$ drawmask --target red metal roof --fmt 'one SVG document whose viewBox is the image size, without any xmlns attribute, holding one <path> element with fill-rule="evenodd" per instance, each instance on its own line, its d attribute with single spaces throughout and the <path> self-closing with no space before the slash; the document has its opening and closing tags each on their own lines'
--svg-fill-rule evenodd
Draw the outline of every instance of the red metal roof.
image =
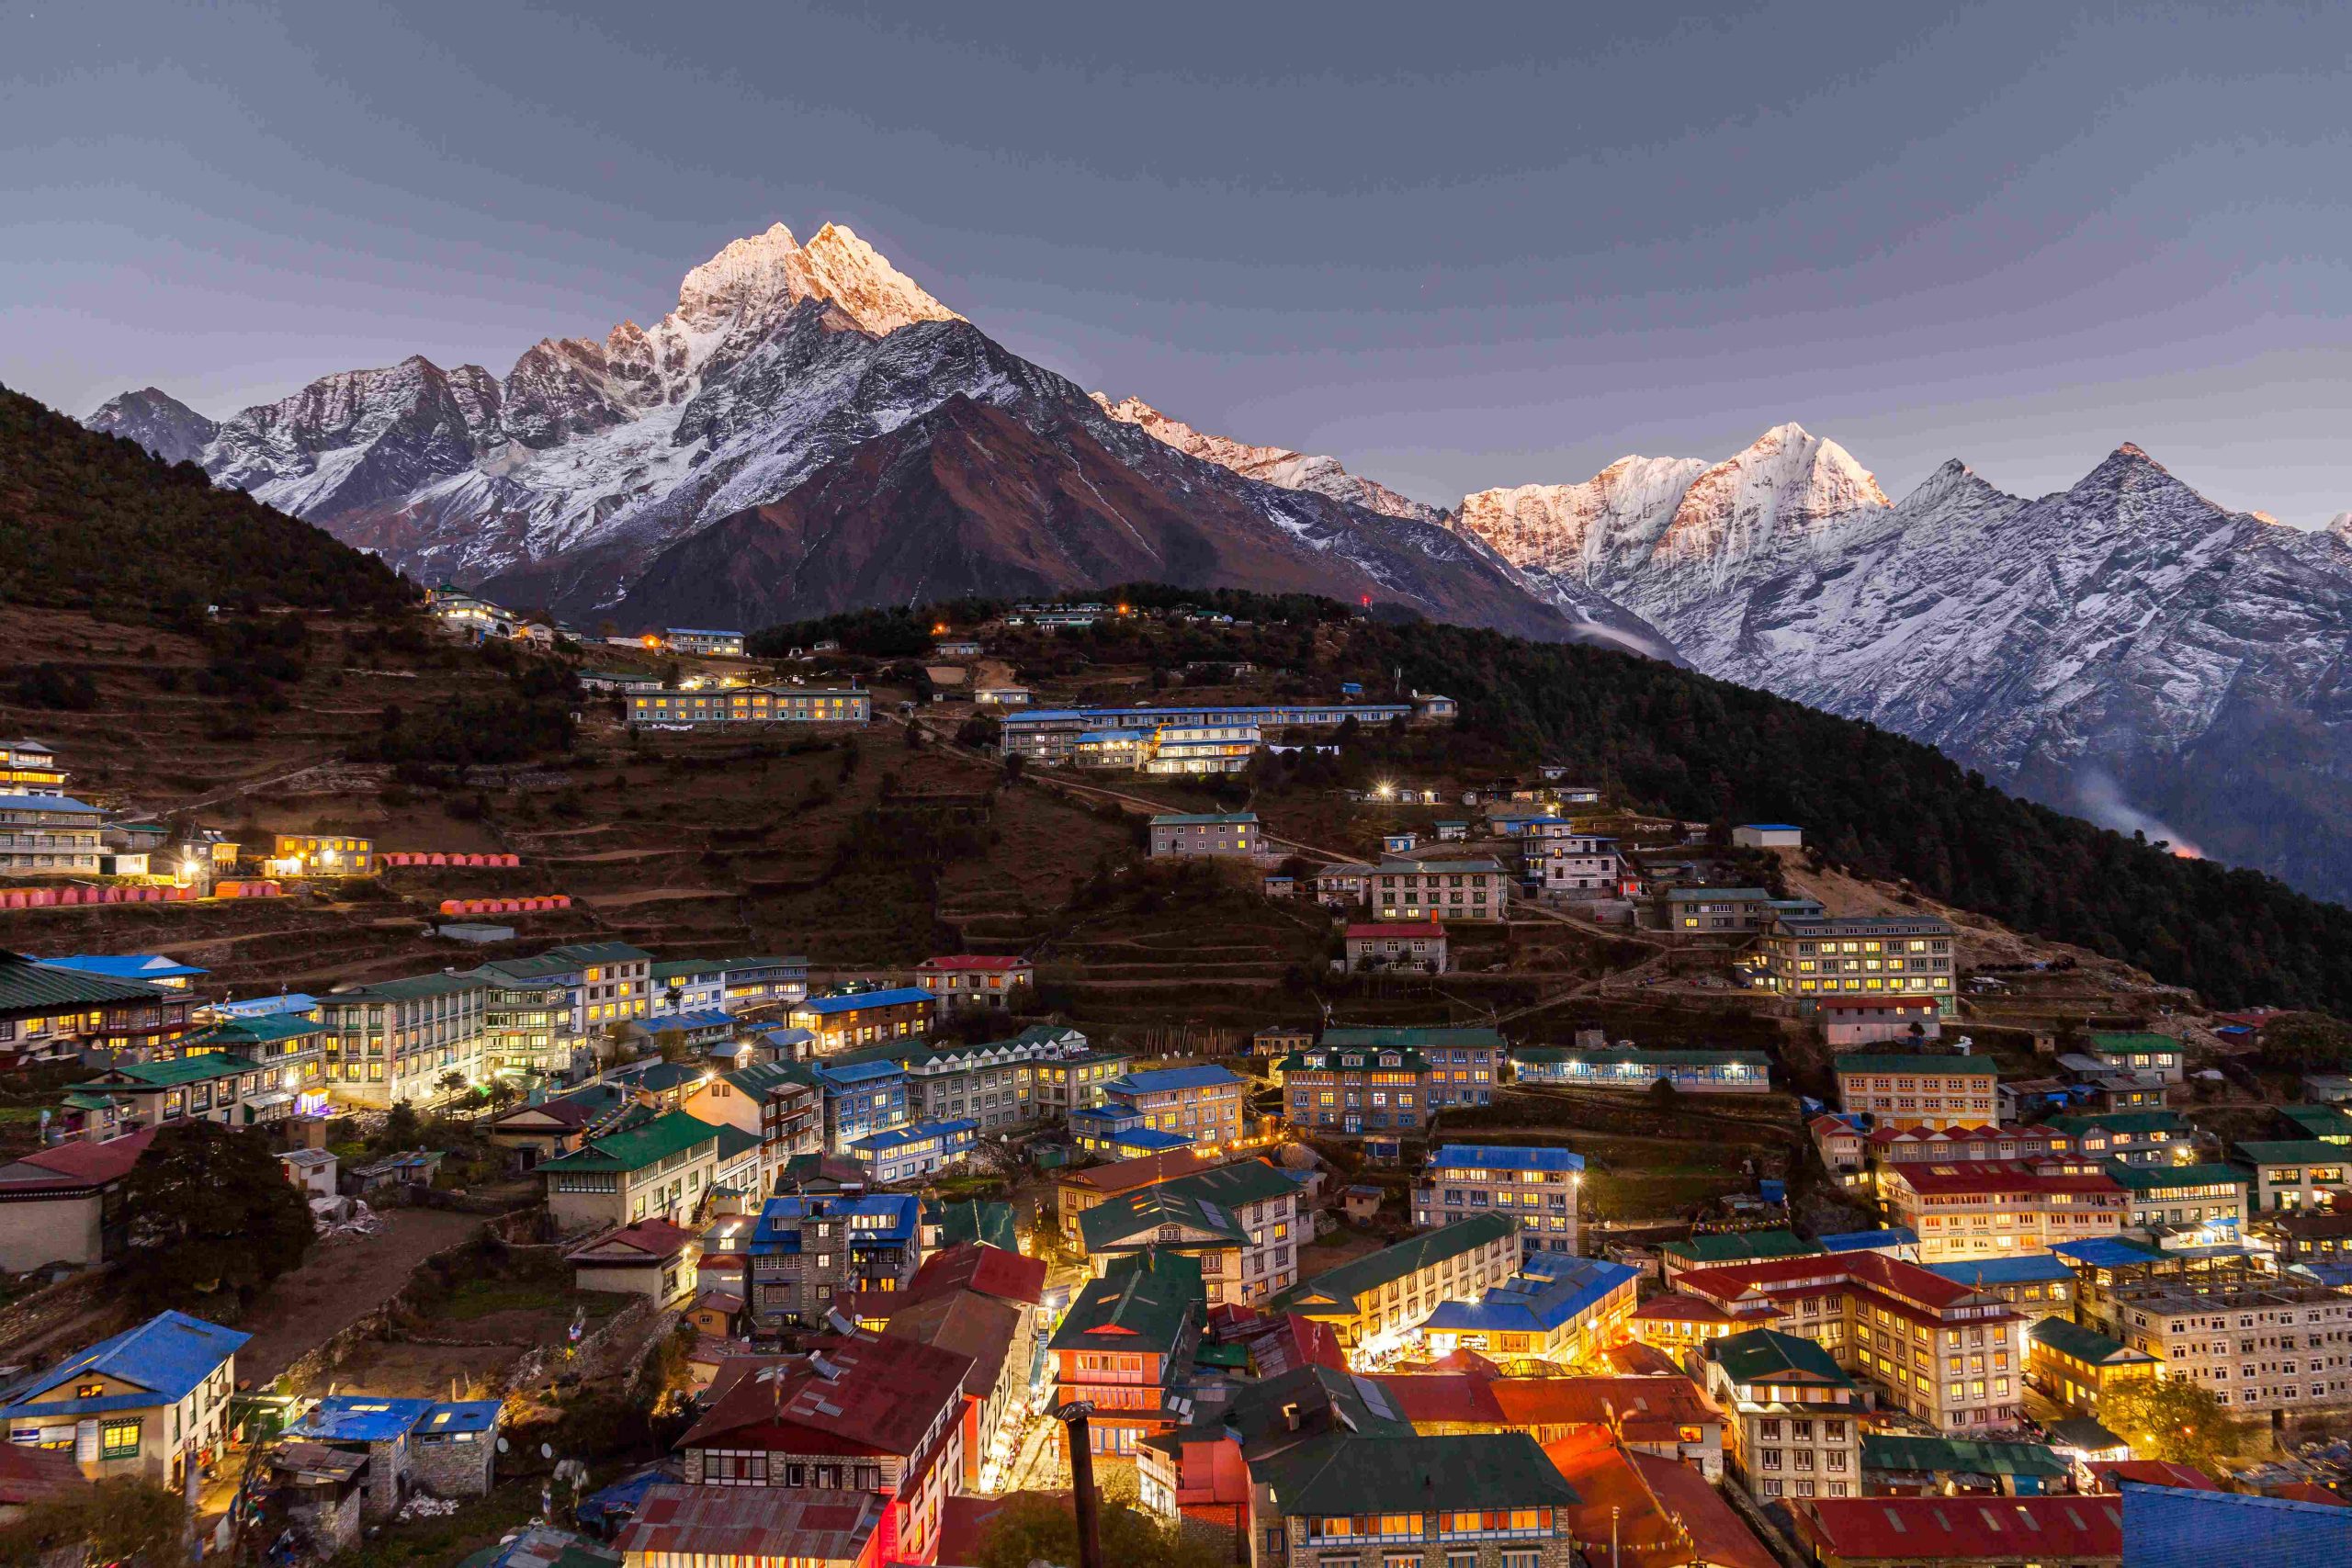
<svg viewBox="0 0 2352 1568">
<path fill-rule="evenodd" d="M 91 1484 L 82 1474 L 70 1451 L 43 1450 L 12 1443 L 0 1443 L 0 1505 L 27 1506 L 70 1496 L 86 1490 Z"/>
<path fill-rule="evenodd" d="M 1883 994 L 1872 997 L 1821 997 L 1815 1004 L 1821 1010 L 1856 1010 L 1894 1006 L 1915 1006 L 1924 1004 L 1932 1010 L 1938 999 L 1930 995 L 1910 994 Z"/>
<path fill-rule="evenodd" d="M 1792 1500 L 1799 1537 L 1845 1559 L 1898 1558 L 1909 1562 L 1970 1563 L 2022 1557 L 2045 1562 L 2120 1557 L 2122 1550 L 2121 1502 L 2116 1497 L 2056 1495 L 2030 1497 L 1891 1497 Z"/>
<path fill-rule="evenodd" d="M 2267 1488 L 2265 1495 L 2278 1499 L 2341 1507 L 2352 1506 L 2352 1501 L 2322 1486 L 2307 1482 L 2295 1482 Z"/>
<path fill-rule="evenodd" d="M 1623 1436 L 1634 1440 L 1672 1439 L 1680 1426 L 1721 1423 L 1723 1416 L 1686 1375 L 1635 1377 L 1574 1377 L 1500 1380 L 1491 1384 L 1493 1398 L 1511 1427 L 1589 1426 L 1606 1429 L 1616 1424 Z"/>
<path fill-rule="evenodd" d="M 606 1263 L 661 1262 L 677 1256 L 698 1240 L 697 1233 L 660 1219 L 642 1221 L 578 1246 L 565 1254 L 567 1260 Z"/>
<path fill-rule="evenodd" d="M 1113 1196 L 1162 1180 L 1172 1179 L 1220 1166 L 1225 1161 L 1190 1150 L 1178 1150 L 1168 1154 L 1147 1156 L 1057 1175 L 1056 1180 Z"/>
<path fill-rule="evenodd" d="M 1544 1452 L 1581 1499 L 1569 1512 L 1571 1532 L 1588 1562 L 1607 1563 L 1613 1545 L 1620 1568 L 1681 1568 L 1697 1562 L 1713 1568 L 1779 1568 L 1773 1558 L 1693 1466 L 1584 1439 L 1571 1439 L 1548 1446 Z"/>
<path fill-rule="evenodd" d="M 876 1495 L 849 1490 L 657 1484 L 648 1489 L 632 1521 L 621 1530 L 614 1544 L 632 1556 L 660 1553 L 829 1562 L 859 1561 L 882 1515 L 882 1501 Z"/>
<path fill-rule="evenodd" d="M 1393 937 L 1442 938 L 1445 933 L 1442 921 L 1392 921 L 1388 922 L 1351 923 L 1346 929 L 1345 935 L 1348 940 L 1359 940 Z"/>
<path fill-rule="evenodd" d="M 960 1242 L 942 1249 L 924 1260 L 904 1291 L 897 1292 L 899 1304 L 924 1300 L 933 1295 L 967 1289 L 1004 1300 L 1034 1305 L 1041 1303 L 1048 1268 L 1045 1261 L 977 1242 Z"/>
<path fill-rule="evenodd" d="M 127 1174 L 152 1142 L 155 1129 L 146 1128 L 133 1134 L 100 1143 L 78 1139 L 43 1148 L 22 1156 L 17 1163 L 35 1167 L 76 1183 L 96 1187 L 119 1179 Z"/>
<path fill-rule="evenodd" d="M 1489 1381 L 1458 1373 L 1394 1373 L 1371 1375 L 1366 1379 L 1387 1393 L 1393 1405 L 1413 1425 L 1465 1424 L 1499 1427 L 1506 1424 L 1504 1413 L 1491 1390 L 1501 1385 Z"/>
<path fill-rule="evenodd" d="M 2120 1493 L 2120 1482 L 2128 1481 L 2166 1486 L 2210 1491 L 2221 1490 L 2217 1483 L 2203 1472 L 2187 1465 L 2171 1461 L 2132 1461 L 2094 1463 L 2087 1467 L 2099 1484 L 2097 1490 L 2107 1493 Z"/>
<path fill-rule="evenodd" d="M 1905 1164 L 1893 1172 L 1917 1192 L 1952 1195 L 2018 1193 L 2091 1193 L 2121 1195 L 2125 1190 L 2103 1171 L 2076 1174 L 2041 1170 L 2023 1161 L 1984 1160 L 1930 1164 Z"/>
<path fill-rule="evenodd" d="M 967 1355 L 906 1339 L 863 1333 L 828 1341 L 810 1355 L 744 1359 L 723 1365 L 713 1383 L 714 1404 L 680 1442 L 681 1448 L 705 1447 L 723 1434 L 728 1448 L 765 1448 L 799 1452 L 914 1456 L 942 1410 L 962 1399 L 962 1382 L 973 1361 Z"/>
<path fill-rule="evenodd" d="M 1678 1291 L 1654 1297 L 1638 1307 L 1633 1315 L 1636 1320 L 1719 1323 L 1734 1321 L 1734 1316 L 1716 1302 Z"/>
<path fill-rule="evenodd" d="M 1634 1339 L 1622 1344 L 1604 1348 L 1601 1358 L 1623 1375 L 1686 1375 L 1669 1354 L 1655 1347 Z"/>
<path fill-rule="evenodd" d="M 1032 966 L 1027 959 L 1016 956 L 997 956 L 957 954 L 928 958 L 917 966 L 920 971 L 942 972 L 954 971 L 1007 972 Z"/>
<path fill-rule="evenodd" d="M 1634 1450 L 1627 1456 L 1668 1518 L 1680 1526 L 1694 1546 L 1693 1557 L 1715 1568 L 1779 1568 L 1773 1557 L 1695 1465 Z"/>
</svg>

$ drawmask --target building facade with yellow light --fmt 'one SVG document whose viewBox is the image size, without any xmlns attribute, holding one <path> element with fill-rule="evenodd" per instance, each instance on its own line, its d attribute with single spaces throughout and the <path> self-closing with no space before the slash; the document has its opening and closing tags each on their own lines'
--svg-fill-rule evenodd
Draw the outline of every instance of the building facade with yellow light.
<svg viewBox="0 0 2352 1568">
<path fill-rule="evenodd" d="M 63 795 L 69 774 L 58 764 L 54 751 L 46 743 L 28 738 L 0 741 L 0 795 Z"/>
<path fill-rule="evenodd" d="M 323 1056 L 327 1093 L 336 1101 L 380 1110 L 402 1101 L 421 1106 L 437 1104 L 466 1091 L 484 1078 L 489 983 L 473 976 L 438 974 L 391 980 L 332 993 L 320 999 L 320 1020 L 328 1031 Z M 466 1088 L 451 1090 L 441 1080 L 453 1072 L 466 1079 Z"/>
<path fill-rule="evenodd" d="M 628 696 L 629 721 L 633 724 L 804 723 L 867 724 L 871 717 L 871 694 L 860 688 L 819 688 L 785 685 L 753 685 L 695 690 L 676 689 L 634 693 Z"/>
<path fill-rule="evenodd" d="M 1487 921 L 1507 919 L 1507 882 L 1500 863 L 1489 858 L 1454 861 L 1383 860 L 1368 881 L 1367 895 L 1375 919 L 1385 921 L 1430 919 Z"/>
<path fill-rule="evenodd" d="M 1813 1012 L 1811 1003 L 1825 995 L 1894 994 L 1932 998 L 1944 1017 L 1954 1011 L 1954 933 L 1950 924 L 1939 919 L 1905 917 L 1783 917 L 1776 918 L 1758 939 L 1750 964 L 1763 987 L 1798 1001 L 1803 1014 Z"/>
<path fill-rule="evenodd" d="M 337 834 L 278 834 L 274 836 L 269 870 L 277 875 L 362 876 L 373 875 L 378 869 L 372 839 Z"/>
<path fill-rule="evenodd" d="M 1989 1060 L 1970 1056 L 1863 1053 L 1837 1057 L 1833 1063 L 1841 1112 L 1871 1114 L 1880 1129 L 1997 1126 L 1998 1122 L 1997 1067 Z"/>
</svg>

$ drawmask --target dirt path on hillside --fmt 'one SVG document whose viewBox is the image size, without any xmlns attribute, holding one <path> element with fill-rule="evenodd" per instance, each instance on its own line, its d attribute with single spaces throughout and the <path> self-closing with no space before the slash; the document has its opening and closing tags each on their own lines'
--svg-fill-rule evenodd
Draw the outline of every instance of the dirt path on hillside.
<svg viewBox="0 0 2352 1568">
<path fill-rule="evenodd" d="M 276 1377 L 291 1363 L 392 1297 L 425 1258 L 467 1240 L 483 1225 L 479 1216 L 424 1208 L 401 1208 L 384 1212 L 385 1227 L 372 1237 L 317 1245 L 302 1267 L 278 1279 L 244 1316 L 259 1328 L 237 1357 L 237 1376 L 257 1386 Z"/>
</svg>

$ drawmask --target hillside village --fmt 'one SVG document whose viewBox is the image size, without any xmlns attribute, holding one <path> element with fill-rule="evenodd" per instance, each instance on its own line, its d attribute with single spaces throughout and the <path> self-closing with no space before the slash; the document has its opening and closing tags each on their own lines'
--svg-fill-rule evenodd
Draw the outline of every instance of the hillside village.
<svg viewBox="0 0 2352 1568">
<path fill-rule="evenodd" d="M 1686 820 L 1591 761 L 1509 750 L 1460 722 L 1472 690 L 1431 691 L 1365 655 L 1365 610 L 1170 591 L 854 615 L 785 628 L 577 627 L 441 587 L 416 610 L 334 616 L 219 607 L 164 629 L 84 609 L 22 610 L 0 632 L 28 670 L 72 650 L 59 692 L 19 680 L 0 750 L 0 1531 L 130 1479 L 172 1492 L 207 1549 L 279 1562 L 996 1564 L 1027 1529 L 1114 1535 L 1143 1561 L 1334 1568 L 2120 1562 L 2125 1481 L 2277 1498 L 2288 1529 L 2352 1489 L 2352 1100 L 2342 1027 L 2318 1012 L 2213 1005 L 2087 942 L 2019 931 L 1848 863 L 1802 821 Z M 164 1202 L 171 1181 L 298 1221 L 281 1257 Z"/>
</svg>

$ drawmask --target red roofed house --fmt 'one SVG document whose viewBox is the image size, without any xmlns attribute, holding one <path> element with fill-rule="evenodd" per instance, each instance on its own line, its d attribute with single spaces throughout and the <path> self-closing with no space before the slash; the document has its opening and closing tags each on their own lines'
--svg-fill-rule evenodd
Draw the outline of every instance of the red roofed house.
<svg viewBox="0 0 2352 1568">
<path fill-rule="evenodd" d="M 69 1449 L 44 1449 L 28 1444 L 0 1443 L 0 1526 L 20 1519 L 28 1509 L 45 1503 L 66 1500 L 85 1492 L 90 1485 Z"/>
<path fill-rule="evenodd" d="M 1933 996 L 1881 995 L 1869 997 L 1823 997 L 1815 1003 L 1828 1045 L 1833 1050 L 1854 1045 L 1940 1038 L 1939 1001 Z"/>
<path fill-rule="evenodd" d="M 879 1561 L 934 1562 L 945 1498 L 959 1488 L 963 1477 L 964 1383 L 973 1360 L 966 1354 L 910 1340 L 860 1333 L 800 1356 L 748 1358 L 726 1364 L 712 1385 L 713 1404 L 680 1443 L 684 1480 L 691 1488 L 730 1489 L 724 1496 L 759 1498 L 763 1488 L 815 1488 L 845 1501 L 861 1492 L 882 1499 Z M 742 1546 L 699 1548 L 724 1554 Z"/>
<path fill-rule="evenodd" d="M 2064 1564 L 2070 1568 L 2118 1568 L 2122 1559 L 2122 1502 L 2115 1497 L 2052 1495 L 2032 1497 L 1800 1499 L 1790 1502 L 1798 1541 L 1826 1568 L 1917 1568 L 1932 1563 L 1983 1568 L 2026 1568 L 2030 1564 Z"/>
<path fill-rule="evenodd" d="M 111 1240 L 119 1241 L 123 1220 L 115 1190 L 153 1138 L 153 1127 L 104 1142 L 77 1139 L 33 1151 L 0 1167 L 0 1269 L 17 1273 L 52 1263 L 85 1266 L 100 1262 Z"/>
<path fill-rule="evenodd" d="M 896 1293 L 901 1304 L 947 1292 L 967 1290 L 1034 1308 L 1042 1303 L 1047 1270 L 1046 1261 L 977 1242 L 958 1242 L 929 1255 L 905 1287 Z"/>
<path fill-rule="evenodd" d="M 1601 1348 L 1600 1359 L 1621 1375 L 1640 1376 L 1684 1375 L 1683 1370 L 1673 1358 L 1656 1347 L 1635 1339 Z"/>
<path fill-rule="evenodd" d="M 1871 1380 L 1889 1402 L 1951 1435 L 1970 1436 L 2022 1419 L 2027 1319 L 1993 1292 L 1972 1289 L 1924 1268 L 1872 1251 L 1811 1258 L 1787 1258 L 1689 1271 L 1678 1278 L 1679 1292 L 1715 1302 L 1747 1327 L 1768 1322 L 1781 1332 L 1813 1340 L 1829 1352 L 1840 1368 Z"/>
<path fill-rule="evenodd" d="M 1489 1389 L 1509 1429 L 1524 1431 L 1546 1447 L 1569 1440 L 1612 1441 L 1667 1461 L 1693 1463 L 1707 1483 L 1722 1479 L 1725 1416 L 1688 1376 L 1577 1377 L 1499 1380 Z"/>
<path fill-rule="evenodd" d="M 734 1568 L 876 1568 L 891 1559 L 887 1501 L 868 1492 L 787 1487 L 740 1490 L 658 1483 L 648 1489 L 635 1514 L 615 1540 L 627 1568 L 673 1568 L 676 1564 L 723 1562 Z"/>
<path fill-rule="evenodd" d="M 1227 1163 L 1222 1157 L 1206 1156 L 1189 1149 L 1178 1149 L 1163 1155 L 1153 1155 L 1074 1170 L 1058 1170 L 1054 1178 L 1056 1220 L 1067 1238 L 1076 1242 L 1080 1236 L 1080 1216 L 1088 1210 L 1135 1189 L 1198 1173 Z"/>
<path fill-rule="evenodd" d="M 941 1009 L 978 1007 L 1006 1008 L 1034 987 L 1035 967 L 1028 960 L 1015 956 L 966 955 L 930 957 L 916 967 L 916 985 L 932 993 Z"/>
<path fill-rule="evenodd" d="M 2185 1464 L 2171 1461 L 2128 1461 L 2093 1463 L 2087 1467 L 2094 1481 L 2093 1491 L 2103 1494 L 2120 1494 L 2121 1482 L 2132 1482 L 2162 1486 L 2206 1491 L 2221 1491 L 2219 1484 L 2202 1472 Z"/>
<path fill-rule="evenodd" d="M 1346 961 L 1351 971 L 1378 968 L 1442 973 L 1447 968 L 1447 938 L 1442 922 L 1435 920 L 1350 924 L 1345 931 Z"/>
<path fill-rule="evenodd" d="M 2311 1482 L 2291 1482 L 2266 1488 L 2263 1495 L 2272 1498 L 2338 1507 L 2352 1506 L 2352 1500 Z"/>
<path fill-rule="evenodd" d="M 645 1295 L 664 1307 L 692 1296 L 696 1290 L 701 1246 L 698 1233 L 657 1218 L 644 1221 L 604 1234 L 571 1248 L 564 1257 L 574 1267 L 576 1289 Z"/>
<path fill-rule="evenodd" d="M 1867 1139 L 1849 1121 L 1826 1112 L 1812 1119 L 1807 1125 L 1826 1169 L 1843 1183 L 1850 1184 L 1863 1178 Z"/>
<path fill-rule="evenodd" d="M 1498 1432 L 1508 1428 L 1503 1409 L 1494 1396 L 1497 1379 L 1453 1372 L 1408 1372 L 1367 1375 L 1363 1378 L 1387 1395 L 1389 1404 L 1422 1437 Z"/>
<path fill-rule="evenodd" d="M 1588 1562 L 1635 1568 L 1778 1568 L 1775 1559 L 1695 1467 L 1611 1444 L 1604 1438 L 1568 1440 L 1546 1446 L 1546 1455 L 1581 1499 L 1571 1511 L 1573 1538 Z"/>
<path fill-rule="evenodd" d="M 2031 1159 L 2075 1153 L 2070 1136 L 2048 1126 L 2005 1125 L 1964 1125 L 1946 1127 L 1883 1127 L 1874 1130 L 1867 1139 L 1870 1156 L 1880 1164 Z"/>
<path fill-rule="evenodd" d="M 1881 1171 L 1881 1194 L 1897 1224 L 1912 1228 L 1919 1236 L 1919 1258 L 1926 1265 L 2041 1254 L 2055 1245 L 2117 1235 L 2128 1215 L 2129 1193 L 2095 1161 L 2056 1158 L 2030 1161 L 1995 1160 L 1894 1165 Z"/>
<path fill-rule="evenodd" d="M 967 1289 L 934 1292 L 919 1301 L 902 1303 L 888 1320 L 884 1335 L 949 1349 L 970 1358 L 972 1365 L 964 1377 L 963 1487 L 980 1490 L 986 1467 L 1009 1461 L 1019 1435 L 1019 1421 L 1031 1392 L 1029 1371 L 1035 1360 L 1033 1321 L 1025 1307 Z"/>
</svg>

